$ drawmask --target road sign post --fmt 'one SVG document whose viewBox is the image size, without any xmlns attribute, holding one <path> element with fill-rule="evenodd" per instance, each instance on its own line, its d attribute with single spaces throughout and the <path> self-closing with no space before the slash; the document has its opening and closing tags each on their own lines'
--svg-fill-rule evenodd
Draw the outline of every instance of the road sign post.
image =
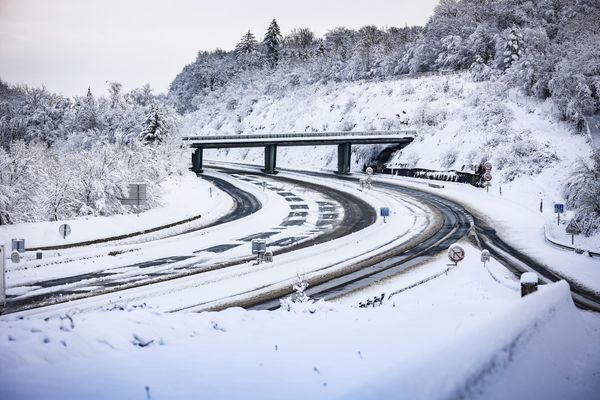
<svg viewBox="0 0 600 400">
<path fill-rule="evenodd" d="M 490 260 L 491 256 L 490 257 L 490 252 L 487 250 L 483 250 L 481 253 L 481 260 L 483 263 L 485 268 L 487 262 Z"/>
<path fill-rule="evenodd" d="M 560 203 L 555 203 L 554 206 L 554 213 L 558 214 L 557 215 L 557 225 L 560 225 L 560 214 L 563 213 L 564 213 L 564 204 Z"/>
<path fill-rule="evenodd" d="M 71 229 L 69 225 L 67 224 L 63 224 L 59 226 L 59 232 L 63 239 L 67 239 L 65 238 L 70 235 L 71 231 Z"/>
<path fill-rule="evenodd" d="M 264 239 L 255 239 L 251 241 L 252 247 L 252 254 L 256 254 L 257 256 L 257 261 L 259 264 L 262 262 L 264 254 L 266 253 L 266 240 Z"/>
<path fill-rule="evenodd" d="M 565 230 L 566 230 L 566 233 L 571 235 L 572 237 L 572 244 L 574 247 L 574 236 L 582 233 L 582 231 L 579 225 L 575 220 L 576 219 L 571 219 Z"/>
<path fill-rule="evenodd" d="M 2 245 L 0 245 L 0 304 L 4 307 L 6 302 L 6 298 L 5 287 L 6 289 L 5 280 L 5 247 Z"/>
<path fill-rule="evenodd" d="M 448 252 L 448 257 L 452 263 L 453 261 L 455 266 L 461 261 L 464 259 L 465 255 L 465 251 L 461 246 L 457 244 L 454 244 L 449 247 Z"/>
<path fill-rule="evenodd" d="M 385 224 L 386 222 L 386 217 L 389 217 L 390 213 L 390 211 L 388 207 L 381 207 L 380 210 L 380 216 L 382 216 L 384 221 Z"/>
<path fill-rule="evenodd" d="M 122 205 L 136 205 L 136 210 L 137 215 L 139 218 L 140 206 L 147 202 L 147 188 L 146 184 L 133 183 L 128 185 L 128 197 L 119 199 Z"/>
<path fill-rule="evenodd" d="M 491 186 L 492 174 L 491 175 L 492 166 L 491 162 L 488 161 L 483 164 L 485 171 L 484 176 L 483 174 L 484 185 L 486 188 L 486 192 L 489 192 L 489 186 Z"/>
</svg>

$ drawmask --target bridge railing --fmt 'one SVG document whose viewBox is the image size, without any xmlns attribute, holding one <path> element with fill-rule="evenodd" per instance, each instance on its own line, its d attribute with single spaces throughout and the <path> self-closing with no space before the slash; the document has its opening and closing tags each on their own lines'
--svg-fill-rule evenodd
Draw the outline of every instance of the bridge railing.
<svg viewBox="0 0 600 400">
<path fill-rule="evenodd" d="M 294 133 L 278 134 L 238 135 L 205 136 L 187 136 L 182 138 L 183 141 L 204 141 L 227 140 L 243 140 L 266 139 L 306 138 L 340 137 L 373 136 L 399 136 L 399 135 L 416 137 L 417 133 L 415 130 L 406 130 L 404 131 L 366 131 L 362 132 L 352 131 L 327 132 L 317 133 Z"/>
</svg>

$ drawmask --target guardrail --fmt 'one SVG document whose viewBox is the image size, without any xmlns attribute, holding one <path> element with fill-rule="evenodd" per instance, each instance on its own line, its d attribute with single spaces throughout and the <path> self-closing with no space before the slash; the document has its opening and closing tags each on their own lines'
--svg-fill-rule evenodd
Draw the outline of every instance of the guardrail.
<svg viewBox="0 0 600 400">
<path fill-rule="evenodd" d="M 547 224 L 544 227 L 544 236 L 546 241 L 552 245 L 561 249 L 573 251 L 580 250 L 585 253 L 586 251 L 590 257 L 595 258 L 600 258 L 600 253 L 592 251 L 588 249 L 566 245 L 562 243 L 559 243 L 556 239 L 552 239 L 548 233 Z"/>
<path fill-rule="evenodd" d="M 418 133 L 414 130 L 409 130 L 405 131 L 379 131 L 357 132 L 349 131 L 313 133 L 298 133 L 276 134 L 271 134 L 267 135 L 263 134 L 257 135 L 232 135 L 210 136 L 187 136 L 182 138 L 183 141 L 204 141 L 227 140 L 244 140 L 267 139 L 305 138 L 320 138 L 346 136 L 354 137 L 359 136 L 396 136 L 400 135 L 416 137 Z"/>
</svg>

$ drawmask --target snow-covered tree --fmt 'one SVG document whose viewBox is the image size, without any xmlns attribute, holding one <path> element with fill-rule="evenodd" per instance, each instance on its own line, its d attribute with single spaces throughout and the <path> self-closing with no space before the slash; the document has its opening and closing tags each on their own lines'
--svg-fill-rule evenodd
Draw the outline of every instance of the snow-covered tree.
<svg viewBox="0 0 600 400">
<path fill-rule="evenodd" d="M 152 144 L 155 143 L 159 143 L 163 142 L 165 138 L 169 133 L 167 125 L 165 123 L 164 118 L 159 109 L 155 104 L 151 108 L 150 113 L 144 124 L 144 127 L 140 135 L 140 138 L 143 142 Z"/>
<path fill-rule="evenodd" d="M 276 67 L 279 62 L 280 58 L 280 50 L 282 39 L 279 26 L 274 18 L 270 24 L 263 40 L 263 44 L 265 48 L 265 53 L 266 59 L 269 65 L 272 69 Z"/>
<path fill-rule="evenodd" d="M 567 201 L 567 205 L 574 208 L 578 211 L 575 217 L 584 234 L 588 236 L 600 231 L 600 150 L 595 150 L 590 161 L 588 162 L 582 160 L 576 168 L 574 172 L 564 188 L 564 194 Z"/>
<path fill-rule="evenodd" d="M 261 64 L 261 55 L 258 48 L 258 43 L 254 35 L 249 30 L 241 39 L 237 44 L 235 48 L 236 59 L 240 67 L 244 69 L 256 67 Z"/>
<path fill-rule="evenodd" d="M 497 46 L 498 64 L 501 69 L 506 70 L 514 63 L 518 61 L 523 56 L 524 46 L 523 36 L 521 30 L 514 26 L 506 29 L 498 38 Z"/>
</svg>

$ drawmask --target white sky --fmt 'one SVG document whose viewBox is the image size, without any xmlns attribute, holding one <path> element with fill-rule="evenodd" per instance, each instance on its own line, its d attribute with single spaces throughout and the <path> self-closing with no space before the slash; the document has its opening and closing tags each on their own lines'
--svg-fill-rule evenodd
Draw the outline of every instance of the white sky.
<svg viewBox="0 0 600 400">
<path fill-rule="evenodd" d="M 158 92 L 165 92 L 176 74 L 187 64 L 194 60 L 198 50 L 211 50 L 215 48 L 232 49 L 248 28 L 261 40 L 271 19 L 276 18 L 285 36 L 292 28 L 309 27 L 320 36 L 336 26 L 355 28 L 372 24 L 380 27 L 412 25 L 424 25 L 439 0 L 347 0 L 343 1 L 311 0 L 286 1 L 282 0 L 195 0 L 0 0 L 0 78 L 10 83 L 24 83 L 34 86 L 45 85 L 48 89 L 68 95 L 84 94 L 89 85 L 96 94 L 106 94 L 107 81 L 120 81 L 126 90 L 148 83 Z"/>
</svg>

